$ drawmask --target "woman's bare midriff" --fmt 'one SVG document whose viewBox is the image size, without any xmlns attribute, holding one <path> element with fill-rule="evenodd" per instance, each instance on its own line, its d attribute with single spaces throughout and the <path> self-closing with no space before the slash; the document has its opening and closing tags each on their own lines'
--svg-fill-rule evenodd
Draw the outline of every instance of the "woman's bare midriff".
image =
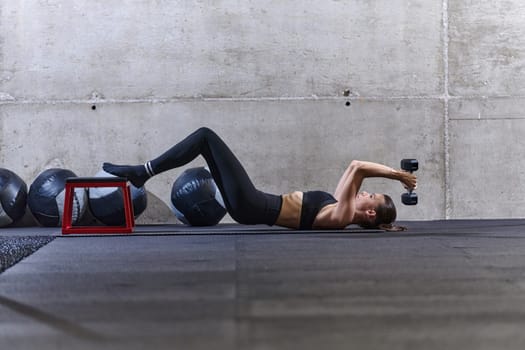
<svg viewBox="0 0 525 350">
<path fill-rule="evenodd" d="M 303 192 L 297 191 L 282 195 L 282 206 L 277 220 L 275 224 L 280 226 L 297 229 L 300 225 L 302 203 L 303 197 Z"/>
</svg>

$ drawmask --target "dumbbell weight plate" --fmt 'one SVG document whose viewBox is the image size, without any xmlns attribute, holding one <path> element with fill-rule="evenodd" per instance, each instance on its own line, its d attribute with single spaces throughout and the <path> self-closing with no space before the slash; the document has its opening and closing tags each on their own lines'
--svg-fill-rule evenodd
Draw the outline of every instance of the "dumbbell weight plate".
<svg viewBox="0 0 525 350">
<path fill-rule="evenodd" d="M 417 205 L 418 201 L 418 198 L 416 193 L 412 192 L 410 193 L 406 193 L 402 194 L 402 203 L 406 205 Z"/>
<path fill-rule="evenodd" d="M 402 170 L 413 172 L 418 170 L 418 160 L 416 159 L 402 159 L 401 162 L 401 169 L 404 169 Z"/>
</svg>

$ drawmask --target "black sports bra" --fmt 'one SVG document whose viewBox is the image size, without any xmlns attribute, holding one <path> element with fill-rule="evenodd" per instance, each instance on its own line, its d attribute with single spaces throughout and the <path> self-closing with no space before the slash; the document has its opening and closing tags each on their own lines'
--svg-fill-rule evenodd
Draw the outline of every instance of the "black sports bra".
<svg viewBox="0 0 525 350">
<path fill-rule="evenodd" d="M 336 203 L 337 201 L 332 195 L 326 192 L 320 191 L 306 191 L 308 192 L 303 192 L 303 196 L 301 214 L 300 225 L 299 229 L 306 230 L 312 229 L 313 224 L 317 215 L 322 208 L 330 204 Z"/>
</svg>

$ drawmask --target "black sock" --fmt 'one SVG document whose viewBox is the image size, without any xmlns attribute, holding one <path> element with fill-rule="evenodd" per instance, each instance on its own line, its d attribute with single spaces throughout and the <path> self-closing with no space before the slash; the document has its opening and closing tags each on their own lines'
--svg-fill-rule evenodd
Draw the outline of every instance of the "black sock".
<svg viewBox="0 0 525 350">
<path fill-rule="evenodd" d="M 107 172 L 114 175 L 126 178 L 136 187 L 142 187 L 149 178 L 155 174 L 152 173 L 148 173 L 146 165 L 138 165 L 134 166 L 128 165 L 117 165 L 109 163 L 103 163 L 103 169 Z"/>
</svg>

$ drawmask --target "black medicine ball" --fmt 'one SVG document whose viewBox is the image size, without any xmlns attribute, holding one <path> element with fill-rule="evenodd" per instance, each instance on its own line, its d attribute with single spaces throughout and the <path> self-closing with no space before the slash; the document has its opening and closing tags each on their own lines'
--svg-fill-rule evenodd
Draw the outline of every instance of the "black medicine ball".
<svg viewBox="0 0 525 350">
<path fill-rule="evenodd" d="M 0 168 L 0 227 L 4 227 L 16 222 L 18 220 L 24 216 L 27 202 L 27 185 L 18 175 L 8 169 Z"/>
<path fill-rule="evenodd" d="M 53 227 L 61 225 L 63 214 L 65 195 L 65 185 L 67 177 L 77 177 L 71 170 L 56 168 L 46 170 L 39 175 L 30 186 L 28 197 L 28 205 L 32 214 L 41 225 Z M 72 223 L 74 224 L 79 222 L 84 214 L 87 207 L 87 195 L 85 189 L 81 188 L 77 188 L 74 192 L 73 202 Z"/>
<path fill-rule="evenodd" d="M 194 226 L 210 226 L 218 224 L 225 215 L 226 211 L 222 197 L 209 171 L 203 167 L 186 169 L 176 180 L 173 185 L 171 195 L 172 209 L 179 220 L 186 224 Z"/>
<path fill-rule="evenodd" d="M 125 225 L 125 217 L 122 191 L 120 189 L 112 187 L 96 187 L 88 189 L 89 207 L 91 212 L 96 219 L 107 225 Z M 147 206 L 147 193 L 144 186 L 139 188 L 132 185 L 130 187 L 131 200 L 133 208 L 134 218 L 136 219 L 140 214 L 144 212 Z M 101 170 L 94 176 L 99 177 L 114 177 L 116 176 Z"/>
</svg>

